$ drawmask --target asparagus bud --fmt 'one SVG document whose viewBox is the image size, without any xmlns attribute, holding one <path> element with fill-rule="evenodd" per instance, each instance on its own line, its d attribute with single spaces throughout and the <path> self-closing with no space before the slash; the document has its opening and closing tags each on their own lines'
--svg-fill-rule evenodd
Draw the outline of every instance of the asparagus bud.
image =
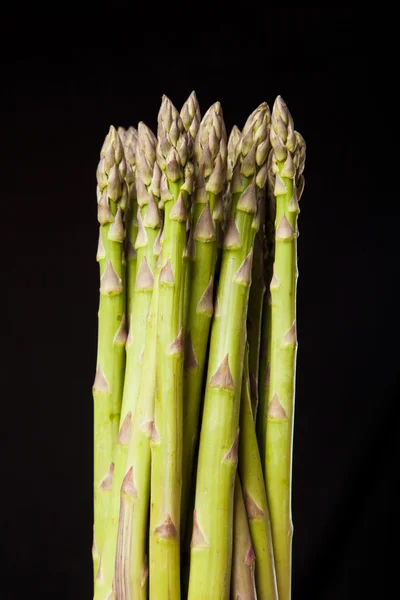
<svg viewBox="0 0 400 600">
<path fill-rule="evenodd" d="M 180 116 L 182 120 L 185 129 L 191 137 L 192 143 L 196 138 L 197 134 L 200 124 L 201 119 L 200 108 L 198 102 L 197 97 L 194 90 L 184 104 L 180 112 Z"/>
</svg>

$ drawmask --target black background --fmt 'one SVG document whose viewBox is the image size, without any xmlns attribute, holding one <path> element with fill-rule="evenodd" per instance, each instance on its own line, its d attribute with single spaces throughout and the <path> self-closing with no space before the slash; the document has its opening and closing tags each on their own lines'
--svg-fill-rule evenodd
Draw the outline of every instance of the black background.
<svg viewBox="0 0 400 600">
<path fill-rule="evenodd" d="M 396 202 L 388 202 L 395 173 L 379 172 L 380 149 L 387 149 L 391 121 L 376 87 L 367 54 L 369 31 L 362 11 L 325 4 L 321 7 L 252 6 L 246 3 L 218 16 L 215 7 L 191 6 L 182 11 L 170 5 L 137 9 L 132 5 L 97 6 L 89 13 L 50 6 L 42 16 L 18 8 L 3 21 L 2 60 L 1 187 L 3 301 L 2 345 L 6 360 L 2 360 L 1 475 L 1 598 L 87 599 L 91 597 L 92 487 L 92 385 L 95 367 L 98 289 L 95 172 L 101 146 L 110 124 L 128 126 L 142 120 L 155 130 L 158 107 L 165 92 L 179 109 L 192 90 L 196 91 L 203 114 L 216 99 L 222 103 L 227 127 L 242 126 L 249 113 L 265 99 L 271 107 L 277 94 L 283 95 L 307 144 L 306 181 L 299 220 L 298 357 L 293 490 L 294 548 L 293 600 L 385 598 L 396 569 L 389 555 L 389 541 L 396 542 L 393 494 L 394 455 L 397 430 L 395 400 L 398 389 L 396 268 L 392 264 L 397 252 Z M 374 173 L 381 183 L 371 184 Z"/>
</svg>

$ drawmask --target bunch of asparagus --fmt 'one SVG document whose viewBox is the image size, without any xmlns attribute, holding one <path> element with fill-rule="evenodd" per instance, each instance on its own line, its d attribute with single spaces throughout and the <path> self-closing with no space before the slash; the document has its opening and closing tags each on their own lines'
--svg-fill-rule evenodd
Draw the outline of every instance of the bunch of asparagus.
<svg viewBox="0 0 400 600">
<path fill-rule="evenodd" d="M 272 113 L 264 102 L 249 116 L 241 132 L 235 125 L 228 136 L 220 103 L 213 104 L 202 117 L 194 91 L 179 112 L 165 95 L 159 109 L 157 136 L 142 122 L 128 129 L 111 127 L 102 147 L 97 172 L 97 205 L 100 228 L 97 257 L 100 267 L 100 294 L 97 366 L 94 384 L 94 531 L 93 552 L 95 600 L 124 599 L 289 599 L 291 587 L 291 484 L 296 352 L 297 219 L 304 182 L 305 145 L 282 98 L 277 96 Z"/>
</svg>

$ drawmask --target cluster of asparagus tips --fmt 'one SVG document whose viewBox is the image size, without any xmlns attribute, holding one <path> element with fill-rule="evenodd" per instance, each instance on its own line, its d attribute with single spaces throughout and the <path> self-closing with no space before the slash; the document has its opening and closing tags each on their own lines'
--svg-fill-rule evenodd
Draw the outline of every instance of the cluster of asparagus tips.
<svg viewBox="0 0 400 600">
<path fill-rule="evenodd" d="M 163 95 L 156 135 L 142 122 L 128 129 L 111 127 L 102 147 L 97 173 L 97 203 L 100 228 L 97 256 L 100 268 L 100 297 L 96 375 L 93 387 L 94 409 L 94 600 L 128 599 L 221 600 L 291 600 L 292 540 L 291 493 L 296 352 L 297 220 L 304 185 L 305 145 L 282 98 L 278 96 L 271 113 L 265 102 L 250 115 L 241 131 L 234 125 L 228 138 L 220 102 L 213 104 L 202 117 L 194 91 L 179 110 Z"/>
</svg>

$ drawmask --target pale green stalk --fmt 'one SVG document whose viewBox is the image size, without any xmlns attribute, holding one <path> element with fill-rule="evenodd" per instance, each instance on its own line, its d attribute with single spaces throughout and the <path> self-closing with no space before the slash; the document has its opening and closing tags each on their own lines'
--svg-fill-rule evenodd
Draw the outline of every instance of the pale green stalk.
<svg viewBox="0 0 400 600">
<path fill-rule="evenodd" d="M 269 107 L 264 102 L 249 118 L 243 130 L 241 151 L 232 181 L 232 197 L 231 216 L 226 233 L 212 329 L 198 460 L 195 507 L 191 548 L 191 558 L 188 600 L 229 600 L 231 572 L 234 485 L 238 456 L 239 428 L 239 414 L 246 329 L 246 323 L 249 289 L 251 281 L 252 251 L 254 237 L 259 225 L 257 214 L 257 188 L 265 185 L 266 160 L 269 142 Z"/>
<path fill-rule="evenodd" d="M 184 178 L 186 165 L 192 153 L 191 139 L 186 132 L 179 114 L 168 98 L 164 95 L 158 119 L 157 161 L 163 172 L 161 182 L 161 199 L 164 209 L 164 226 L 162 240 L 162 265 L 159 278 L 159 296 L 157 330 L 157 380 L 153 428 L 151 444 L 152 450 L 150 526 L 150 600 L 180 599 L 180 539 L 181 517 L 183 373 L 184 350 L 183 346 L 185 273 L 183 256 L 186 244 L 189 196 Z"/>
<path fill-rule="evenodd" d="M 118 432 L 125 361 L 126 322 L 125 315 L 125 292 L 123 282 L 123 244 L 125 236 L 122 207 L 126 204 L 128 192 L 124 178 L 127 170 L 122 143 L 115 128 L 111 127 L 103 145 L 97 170 L 98 192 L 98 219 L 100 227 L 97 257 L 100 268 L 100 297 L 98 319 L 98 345 L 96 374 L 93 386 L 94 410 L 94 528 L 93 553 L 94 577 L 101 577 L 100 555 L 105 533 L 107 512 L 111 489 L 114 466 L 113 454 Z"/>
<path fill-rule="evenodd" d="M 260 454 L 257 442 L 252 410 L 249 375 L 249 349 L 247 344 L 244 365 L 240 413 L 240 433 L 238 470 L 240 474 L 244 498 L 256 562 L 255 577 L 258 600 L 278 600 L 278 596 L 270 519 Z"/>
<path fill-rule="evenodd" d="M 193 524 L 192 515 L 194 504 L 195 470 L 193 469 L 198 442 L 199 426 L 199 418 L 210 328 L 213 311 L 215 273 L 217 254 L 217 232 L 221 225 L 222 209 L 222 195 L 225 187 L 227 151 L 226 142 L 226 133 L 221 105 L 217 101 L 204 115 L 195 143 L 195 157 L 197 173 L 193 198 L 191 236 L 187 249 L 188 280 L 189 299 L 185 335 L 185 347 L 183 429 L 182 528 L 182 572 L 183 589 L 186 597 L 188 588 L 190 557 L 190 542 Z"/>
<path fill-rule="evenodd" d="M 299 208 L 295 178 L 298 159 L 295 155 L 298 145 L 298 137 L 295 133 L 292 118 L 282 98 L 278 96 L 274 105 L 271 122 L 272 168 L 275 175 L 274 193 L 276 201 L 275 236 L 275 254 L 272 279 L 270 285 L 272 302 L 271 309 L 271 374 L 267 414 L 265 469 L 267 494 L 271 517 L 273 539 L 279 596 L 280 600 L 287 600 L 291 599 L 292 545 L 293 528 L 291 510 L 292 460 L 295 384 L 297 344 L 296 325 L 297 251 L 297 220 Z"/>
<path fill-rule="evenodd" d="M 260 351 L 263 302 L 266 287 L 264 273 L 264 246 L 265 224 L 265 206 L 266 200 L 265 187 L 260 192 L 259 202 L 260 206 L 260 227 L 255 237 L 252 273 L 252 284 L 250 289 L 249 304 L 247 323 L 247 332 L 249 347 L 249 375 L 252 411 L 254 422 L 256 418 L 259 400 L 258 387 L 259 359 Z"/>
<path fill-rule="evenodd" d="M 257 594 L 255 583 L 254 570 L 258 568 L 263 568 L 262 564 L 258 564 L 253 548 L 252 540 L 250 532 L 240 477 L 236 474 L 235 482 L 234 501 L 233 534 L 233 542 L 232 563 L 231 600 L 257 600 L 260 598 Z"/>
<path fill-rule="evenodd" d="M 273 151 L 270 151 L 268 158 L 268 168 L 266 204 L 265 230 L 264 245 L 264 276 L 266 287 L 263 300 L 261 334 L 258 387 L 259 393 L 259 407 L 256 417 L 256 427 L 258 443 L 262 460 L 263 473 L 265 478 L 266 431 L 269 389 L 270 379 L 271 347 L 271 301 L 270 284 L 272 276 L 275 247 L 275 218 L 276 206 L 274 193 L 274 181 L 275 177 L 272 171 L 272 161 Z"/>
<path fill-rule="evenodd" d="M 150 307 L 153 288 L 156 257 L 154 253 L 154 247 L 161 225 L 157 203 L 152 192 L 147 191 L 150 187 L 159 193 L 160 171 L 155 162 L 155 151 L 156 139 L 154 135 L 144 124 L 140 122 L 136 150 L 136 184 L 138 208 L 137 215 L 138 231 L 135 244 L 137 255 L 137 270 L 134 289 L 132 295 L 132 305 L 130 317 L 129 334 L 126 344 L 126 365 L 119 433 L 114 452 L 114 472 L 111 498 L 108 512 L 106 534 L 101 556 L 102 568 L 102 577 L 96 580 L 95 600 L 106 600 L 112 591 L 115 568 L 121 485 L 127 470 L 128 445 L 130 440 L 133 420 L 139 388 L 146 331 L 146 320 Z"/>
<path fill-rule="evenodd" d="M 132 326 L 134 341 L 140 349 L 138 360 L 138 367 L 132 375 L 135 380 L 136 401 L 134 411 L 134 416 L 120 497 L 120 509 L 115 576 L 117 598 L 147 598 L 148 568 L 147 550 L 149 497 L 150 489 L 150 438 L 152 430 L 154 407 L 156 364 L 155 356 L 156 329 L 158 305 L 158 282 L 159 270 L 155 265 L 161 251 L 160 238 L 161 217 L 158 207 L 161 173 L 155 158 L 156 137 L 143 123 L 139 123 L 137 152 L 136 156 L 137 172 L 136 183 L 139 208 L 138 215 L 139 229 L 136 244 L 138 255 L 138 270 L 133 315 L 140 314 L 139 321 Z M 143 346 L 138 342 L 143 339 Z"/>
<path fill-rule="evenodd" d="M 117 547 L 116 574 L 115 572 L 117 598 L 136 598 L 145 600 L 148 596 L 148 560 L 147 556 L 148 532 L 148 519 L 150 492 L 150 474 L 151 458 L 150 439 L 153 432 L 154 404 L 156 385 L 156 343 L 158 300 L 158 280 L 162 261 L 158 259 L 154 279 L 154 286 L 149 314 L 146 321 L 146 338 L 140 384 L 129 447 L 125 478 L 121 490 L 120 514 Z M 162 250 L 157 241 L 154 247 L 155 256 Z"/>
<path fill-rule="evenodd" d="M 227 150 L 222 108 L 217 101 L 207 112 L 203 118 L 195 144 L 195 156 L 198 167 L 194 196 L 192 229 L 193 237 L 190 247 L 189 279 L 190 295 L 185 340 L 184 397 L 183 421 L 184 425 L 183 436 L 182 523 L 185 522 L 192 483 L 192 475 L 193 461 L 198 439 L 200 406 L 209 334 L 213 309 L 214 271 L 215 273 L 217 241 L 216 237 L 217 219 L 221 214 L 222 206 L 222 193 L 225 183 Z"/>
<path fill-rule="evenodd" d="M 195 139 L 199 128 L 201 119 L 199 106 L 195 92 L 192 92 L 184 104 L 180 112 L 180 116 L 184 127 L 188 135 L 188 139 L 191 146 L 191 152 L 193 151 Z M 183 334 L 185 339 L 186 333 L 186 326 L 188 315 L 191 290 L 191 282 L 190 273 L 191 263 L 193 259 L 192 253 L 193 245 L 193 231 L 190 227 L 191 238 L 185 250 L 184 257 L 184 279 L 185 283 L 184 298 L 184 329 Z M 193 218 L 193 210 L 192 195 L 194 186 L 195 172 L 195 168 L 192 160 L 186 163 L 185 171 L 186 187 L 189 194 L 188 213 L 188 224 L 191 223 Z M 187 226 L 187 235 L 189 232 L 188 225 Z"/>
</svg>

